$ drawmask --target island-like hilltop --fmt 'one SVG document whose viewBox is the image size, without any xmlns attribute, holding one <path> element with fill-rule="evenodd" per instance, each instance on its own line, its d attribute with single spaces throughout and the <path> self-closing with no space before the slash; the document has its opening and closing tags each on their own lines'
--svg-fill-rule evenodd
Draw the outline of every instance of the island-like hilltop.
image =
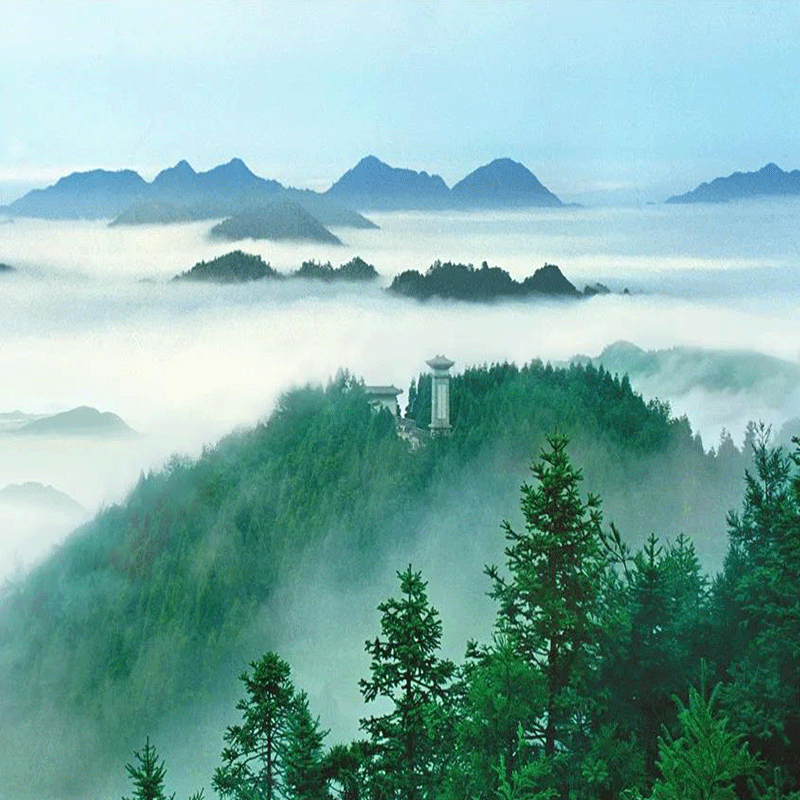
<svg viewBox="0 0 800 800">
<path fill-rule="evenodd" d="M 683 204 L 703 202 L 716 203 L 771 196 L 800 196 L 800 170 L 786 172 L 772 162 L 755 172 L 735 172 L 726 177 L 718 177 L 710 182 L 702 183 L 694 189 L 683 194 L 669 197 L 665 202 L 675 204 Z"/>
<path fill-rule="evenodd" d="M 264 206 L 247 209 L 240 212 L 212 227 L 210 235 L 214 238 L 236 241 L 244 239 L 265 239 L 275 241 L 299 241 L 341 245 L 341 240 L 320 223 L 316 218 L 298 204 L 284 199 L 270 202 Z"/>
<path fill-rule="evenodd" d="M 490 267 L 485 261 L 478 270 L 470 265 L 436 261 L 424 274 L 414 270 L 408 270 L 396 276 L 388 290 L 392 293 L 424 300 L 434 298 L 474 301 L 491 301 L 508 298 L 549 297 L 575 298 L 580 296 L 580 292 L 563 274 L 558 266 L 548 263 L 520 282 L 516 281 L 504 270 L 498 267 Z"/>
</svg>

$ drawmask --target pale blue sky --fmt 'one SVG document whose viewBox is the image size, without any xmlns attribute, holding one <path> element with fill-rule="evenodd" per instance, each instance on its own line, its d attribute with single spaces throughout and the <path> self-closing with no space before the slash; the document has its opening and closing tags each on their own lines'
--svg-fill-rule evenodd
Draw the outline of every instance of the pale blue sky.
<svg viewBox="0 0 800 800">
<path fill-rule="evenodd" d="M 201 170 L 239 155 L 258 173 L 294 185 L 325 188 L 364 154 L 372 153 L 394 165 L 439 172 L 449 184 L 494 157 L 506 155 L 525 162 L 546 185 L 567 199 L 659 199 L 717 175 L 774 161 L 785 168 L 800 168 L 800 4 L 789 2 L 533 2 L 527 3 L 431 2 L 15 2 L 0 0 L 0 202 L 9 201 L 31 186 L 44 185 L 74 169 L 135 167 L 147 178 L 184 157 Z"/>
</svg>

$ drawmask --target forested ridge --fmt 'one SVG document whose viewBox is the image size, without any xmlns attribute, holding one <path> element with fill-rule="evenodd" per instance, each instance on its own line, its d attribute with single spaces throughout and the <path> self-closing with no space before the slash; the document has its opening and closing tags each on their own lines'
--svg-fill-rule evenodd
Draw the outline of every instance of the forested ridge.
<svg viewBox="0 0 800 800">
<path fill-rule="evenodd" d="M 597 776 L 593 790 L 578 786 L 576 797 L 611 796 L 609 787 L 649 790 L 654 774 L 654 743 L 663 723 L 678 731 L 672 693 L 685 698 L 689 682 L 697 678 L 702 651 L 716 680 L 730 681 L 730 668 L 756 669 L 719 652 L 742 638 L 734 611 L 739 601 L 718 606 L 724 586 L 737 599 L 741 588 L 732 569 L 744 559 L 754 536 L 749 512 L 728 522 L 739 534 L 711 594 L 689 535 L 707 559 L 725 551 L 725 517 L 710 525 L 711 516 L 739 504 L 747 456 L 725 438 L 714 452 L 705 452 L 685 419 L 671 418 L 668 405 L 639 398 L 626 382 L 590 365 L 558 369 L 535 362 L 521 368 L 507 364 L 473 368 L 452 379 L 451 436 L 429 440 L 416 451 L 398 435 L 390 415 L 370 411 L 361 383 L 344 373 L 323 389 L 309 387 L 286 393 L 269 419 L 253 429 L 228 436 L 195 461 L 174 457 L 165 470 L 144 475 L 125 503 L 105 510 L 27 576 L 6 587 L 0 614 L 0 700 L 5 718 L 2 771 L 20 796 L 60 779 L 67 766 L 53 763 L 42 731 L 69 739 L 76 719 L 90 722 L 95 738 L 73 744 L 92 747 L 99 765 L 141 743 L 167 712 L 211 701 L 222 681 L 229 686 L 243 663 L 263 651 L 281 620 L 281 609 L 270 606 L 278 586 L 301 577 L 310 558 L 330 561 L 338 590 L 366 581 L 385 553 L 411 549 L 443 490 L 455 493 L 468 481 L 485 487 L 469 500 L 499 508 L 497 523 L 518 505 L 513 499 L 526 465 L 556 428 L 571 438 L 570 451 L 584 469 L 587 486 L 601 494 L 607 514 L 620 525 L 617 565 L 603 564 L 603 602 L 612 614 L 589 671 L 581 674 L 581 716 L 602 705 L 601 728 L 580 735 L 614 751 L 616 761 L 595 753 Z M 680 563 L 680 591 L 694 591 L 690 602 L 671 584 L 657 589 L 673 598 L 650 611 L 669 615 L 651 629 L 670 632 L 651 669 L 666 671 L 663 687 L 648 672 L 641 686 L 659 688 L 646 742 L 637 738 L 644 699 L 632 699 L 625 676 L 649 663 L 636 655 L 631 625 L 640 603 L 636 579 L 669 580 Z M 499 768 L 495 752 L 487 762 L 461 766 L 458 781 L 477 782 L 453 791 L 488 797 L 502 791 L 519 794 L 528 755 Z M 467 666 L 459 667 L 460 703 L 475 688 L 466 677 L 506 670 L 494 657 L 509 633 L 499 626 L 495 643 L 473 646 Z M 422 375 L 410 387 L 408 416 L 424 425 L 430 414 L 430 378 Z M 439 794 L 458 777 L 444 765 L 420 796 Z M 445 526 L 438 536 L 498 538 L 498 530 L 452 531 Z M 622 540 L 641 546 L 651 533 L 657 534 L 634 559 L 621 556 Z M 791 716 L 758 729 L 785 735 Z M 783 454 L 784 500 L 790 508 L 789 463 Z M 748 446 L 759 444 L 757 430 L 750 428 Z M 72 788 L 91 780 L 89 767 Z M 791 702 L 778 691 L 773 706 Z M 30 760 L 37 761 L 36 781 L 31 781 Z M 539 757 L 534 745 L 519 752 Z M 560 759 L 560 745 L 546 757 Z M 718 624 L 727 613 L 728 632 Z M 552 786 L 566 786 L 563 774 Z"/>
</svg>

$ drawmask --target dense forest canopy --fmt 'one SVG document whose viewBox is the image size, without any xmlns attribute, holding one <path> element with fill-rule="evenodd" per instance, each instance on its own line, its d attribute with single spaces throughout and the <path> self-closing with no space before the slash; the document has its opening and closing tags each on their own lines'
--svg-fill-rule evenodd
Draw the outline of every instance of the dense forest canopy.
<svg viewBox="0 0 800 800">
<path fill-rule="evenodd" d="M 247 693 L 236 705 L 243 722 L 227 727 L 220 761 L 211 782 L 221 798 L 278 800 L 488 798 L 675 800 L 795 800 L 800 794 L 798 762 L 800 654 L 796 648 L 800 583 L 800 439 L 793 454 L 768 446 L 768 431 L 761 427 L 753 446 L 754 470 L 748 471 L 742 509 L 729 515 L 729 549 L 723 571 L 712 585 L 703 573 L 690 539 L 663 543 L 654 535 L 633 555 L 612 523 L 606 527 L 600 496 L 582 493 L 584 474 L 570 461 L 567 437 L 554 433 L 531 466 L 532 480 L 521 485 L 522 527 L 503 521 L 505 568 L 485 567 L 497 611 L 492 638 L 484 642 L 470 641 L 461 665 L 441 657 L 442 623 L 419 570 L 398 570 L 399 592 L 378 605 L 380 631 L 363 645 L 370 657 L 369 674 L 358 682 L 369 714 L 361 719 L 361 739 L 325 748 L 327 733 L 311 710 L 306 693 L 293 684 L 290 665 L 274 652 L 267 652 L 239 677 Z M 138 768 L 126 765 L 136 788 L 156 783 L 159 792 L 140 796 L 163 800 L 164 770 L 148 740 Z"/>
<path fill-rule="evenodd" d="M 478 270 L 471 265 L 437 261 L 423 274 L 415 270 L 407 270 L 396 276 L 389 288 L 391 292 L 424 300 L 432 297 L 476 301 L 484 301 L 508 298 L 537 296 L 578 297 L 580 292 L 567 280 L 556 265 L 546 264 L 521 282 L 516 281 L 504 270 L 498 267 L 489 267 L 485 261 Z"/>
<path fill-rule="evenodd" d="M 377 278 L 378 274 L 374 267 L 366 262 L 358 256 L 334 269 L 330 262 L 320 263 L 313 260 L 303 262 L 299 268 L 287 276 L 278 272 L 262 259 L 260 255 L 247 254 L 240 250 L 236 250 L 206 262 L 202 261 L 187 271 L 175 276 L 173 280 L 207 281 L 225 283 L 242 282 L 267 278 L 289 277 L 328 281 L 363 281 Z"/>
<path fill-rule="evenodd" d="M 671 575 L 673 561 L 691 565 L 700 594 L 690 603 L 675 601 L 675 641 L 698 648 L 712 606 L 700 562 L 719 567 L 726 545 L 725 510 L 738 506 L 747 457 L 728 440 L 706 453 L 685 418 L 673 419 L 666 404 L 641 399 L 626 381 L 590 365 L 558 369 L 534 362 L 521 368 L 508 364 L 469 368 L 451 380 L 451 434 L 410 447 L 388 412 L 373 413 L 360 382 L 343 373 L 324 389 L 309 387 L 286 393 L 269 419 L 251 430 L 229 435 L 195 462 L 175 456 L 165 470 L 143 475 L 125 503 L 106 509 L 23 579 L 6 587 L 0 610 L 0 700 L 4 718 L 15 722 L 2 730 L 3 780 L 21 794 L 41 792 L 69 776 L 76 793 L 91 782 L 90 770 L 76 777 L 69 758 L 91 746 L 97 769 L 135 747 L 169 715 L 210 702 L 246 662 L 277 637 L 286 609 L 275 605 L 281 587 L 292 583 L 314 593 L 314 564 L 326 563 L 329 593 L 368 583 L 387 555 L 415 551 L 422 531 L 464 559 L 463 569 L 477 571 L 497 557 L 498 524 L 517 505 L 516 490 L 530 460 L 556 428 L 570 438 L 570 453 L 581 465 L 588 485 L 602 497 L 606 518 L 616 522 L 623 541 L 636 548 L 657 537 L 627 572 L 650 565 Z M 430 376 L 422 375 L 411 384 L 408 419 L 424 428 L 430 418 Z M 626 643 L 630 635 L 620 617 L 622 636 L 608 641 L 610 675 L 641 667 Z M 657 707 L 674 709 L 669 698 L 695 673 L 696 648 L 671 675 Z M 639 783 L 650 778 L 661 717 L 656 717 L 644 753 Z M 762 556 L 748 550 L 755 534 L 744 532 L 724 567 Z M 489 675 L 500 667 L 485 653 L 472 660 L 476 674 Z M 55 759 L 41 731 L 47 729 L 64 740 L 65 748 Z M 719 678 L 740 652 L 713 657 Z M 783 455 L 779 473 L 788 498 L 789 463 Z M 624 705 L 625 689 L 619 700 L 630 732 L 635 708 Z M 748 532 L 759 522 L 746 513 L 736 525 Z M 775 714 L 783 713 L 789 698 L 775 697 Z M 611 716 L 602 736 L 616 740 Z M 751 426 L 747 447 L 758 443 L 758 430 Z M 783 716 L 775 724 L 785 733 L 792 718 Z M 525 518 L 511 515 L 510 523 L 518 530 Z M 580 680 L 600 680 L 600 672 L 590 672 Z M 82 737 L 67 735 L 78 723 Z M 503 780 L 516 781 L 512 767 Z M 665 666 L 660 655 L 652 669 Z"/>
</svg>

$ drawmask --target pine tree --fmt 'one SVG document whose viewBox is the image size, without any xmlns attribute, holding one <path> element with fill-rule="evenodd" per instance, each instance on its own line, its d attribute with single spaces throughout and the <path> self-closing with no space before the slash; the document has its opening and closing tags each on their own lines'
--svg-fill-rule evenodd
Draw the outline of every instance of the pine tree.
<svg viewBox="0 0 800 800">
<path fill-rule="evenodd" d="M 505 551 L 510 576 L 505 579 L 493 565 L 486 570 L 493 583 L 490 594 L 499 604 L 497 627 L 513 646 L 518 655 L 541 675 L 545 688 L 545 704 L 541 714 L 542 723 L 527 734 L 541 743 L 546 757 L 553 757 L 558 746 L 563 750 L 566 729 L 576 698 L 570 688 L 578 668 L 585 667 L 601 631 L 599 600 L 603 576 L 607 563 L 600 536 L 601 514 L 599 498 L 590 494 L 584 503 L 577 490 L 583 475 L 571 465 L 566 452 L 568 441 L 565 436 L 557 434 L 547 438 L 550 448 L 531 469 L 537 485 L 523 484 L 521 506 L 526 529 L 519 533 L 505 520 L 503 526 L 508 544 Z"/>
<path fill-rule="evenodd" d="M 164 791 L 164 783 L 166 771 L 164 760 L 159 764 L 158 756 L 155 747 L 150 744 L 148 736 L 144 749 L 133 753 L 138 765 L 126 764 L 126 770 L 134 785 L 133 800 L 167 800 Z M 174 793 L 169 799 L 174 799 Z M 124 796 L 122 800 L 129 800 Z"/>
<path fill-rule="evenodd" d="M 443 706 L 454 670 L 453 664 L 438 657 L 441 635 L 441 624 L 438 613 L 429 603 L 421 573 L 412 571 L 410 564 L 406 571 L 399 574 L 401 597 L 388 599 L 377 607 L 381 614 L 381 636 L 364 644 L 371 657 L 370 678 L 360 680 L 361 693 L 367 703 L 382 697 L 390 701 L 393 707 L 385 714 L 362 719 L 360 727 L 368 733 L 376 755 L 376 784 L 372 792 L 384 797 L 416 800 L 433 796 L 434 789 L 441 776 L 441 761 L 449 746 L 441 735 L 447 726 L 447 709 Z"/>
<path fill-rule="evenodd" d="M 290 682 L 290 666 L 274 653 L 268 652 L 259 661 L 250 663 L 252 674 L 245 672 L 239 677 L 246 687 L 247 696 L 238 702 L 236 707 L 243 713 L 243 724 L 228 726 L 224 738 L 227 745 L 222 752 L 223 765 L 214 772 L 212 785 L 222 798 L 233 798 L 237 800 L 272 800 L 285 797 L 285 757 L 289 740 L 295 690 Z"/>
<path fill-rule="evenodd" d="M 720 700 L 736 729 L 746 735 L 753 748 L 773 766 L 786 769 L 788 786 L 795 791 L 800 789 L 800 622 L 800 472 L 800 451 L 788 456 L 783 449 L 769 447 L 769 428 L 755 427 L 753 449 L 755 471 L 746 473 L 746 488 L 742 512 L 729 514 L 731 544 L 726 560 L 723 574 L 715 586 L 715 602 L 719 627 L 717 660 L 725 667 L 729 681 L 722 690 Z"/>
</svg>

